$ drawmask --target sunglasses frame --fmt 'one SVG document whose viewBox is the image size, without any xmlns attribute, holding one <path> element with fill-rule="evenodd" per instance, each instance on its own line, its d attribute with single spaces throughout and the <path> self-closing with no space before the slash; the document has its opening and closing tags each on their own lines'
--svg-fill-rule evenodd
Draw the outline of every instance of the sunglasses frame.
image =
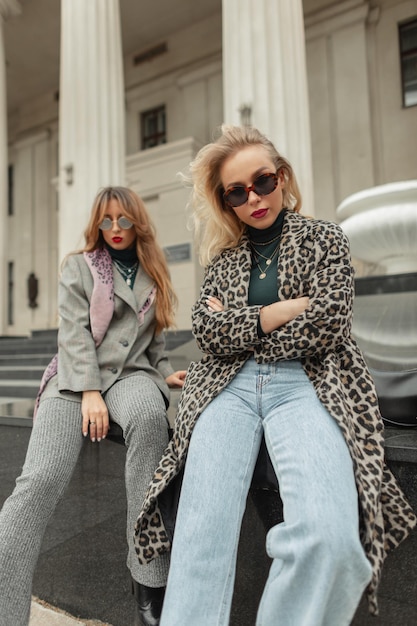
<svg viewBox="0 0 417 626">
<path fill-rule="evenodd" d="M 249 194 L 252 190 L 257 196 L 266 196 L 271 194 L 277 188 L 279 179 L 278 171 L 276 172 L 269 172 L 261 174 L 253 181 L 252 185 L 247 187 L 243 185 L 237 185 L 230 188 L 226 191 L 224 191 L 222 196 L 224 201 L 229 207 L 233 208 L 237 208 L 247 203 L 249 198 Z M 270 192 L 264 193 L 259 193 L 256 188 L 257 182 L 260 178 L 273 179 L 275 183 Z M 232 192 L 237 190 L 241 190 L 246 192 L 246 199 L 239 204 L 234 204 L 229 201 L 228 198 Z"/>
<path fill-rule="evenodd" d="M 127 230 L 133 227 L 133 223 L 126 217 L 122 215 L 118 218 L 114 220 L 108 217 L 105 217 L 98 226 L 100 230 L 105 231 L 111 230 L 115 221 L 118 225 L 121 230 Z M 129 224 L 128 226 L 123 226 L 119 221 L 123 220 Z M 103 227 L 105 223 L 109 225 L 107 227 Z"/>
</svg>

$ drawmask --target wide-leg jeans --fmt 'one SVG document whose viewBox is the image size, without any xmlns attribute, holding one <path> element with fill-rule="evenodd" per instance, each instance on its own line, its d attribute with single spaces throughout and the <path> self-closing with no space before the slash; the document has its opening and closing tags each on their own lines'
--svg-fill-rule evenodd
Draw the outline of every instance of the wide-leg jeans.
<svg viewBox="0 0 417 626">
<path fill-rule="evenodd" d="M 351 457 L 339 426 L 320 402 L 299 360 L 258 365 L 252 357 L 232 381 L 210 404 L 199 417 L 191 437 L 177 519 L 161 626 L 226 626 L 229 622 L 235 575 L 237 551 L 242 518 L 263 432 L 279 484 L 284 510 L 284 522 L 273 527 L 267 535 L 266 551 L 273 560 L 258 611 L 256 626 L 348 626 L 373 572 L 359 540 L 358 500 Z"/>
</svg>

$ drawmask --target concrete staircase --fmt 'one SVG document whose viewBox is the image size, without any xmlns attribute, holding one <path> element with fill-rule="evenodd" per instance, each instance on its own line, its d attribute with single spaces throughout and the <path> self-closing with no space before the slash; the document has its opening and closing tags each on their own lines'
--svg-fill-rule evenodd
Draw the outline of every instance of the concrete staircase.
<svg viewBox="0 0 417 626">
<path fill-rule="evenodd" d="M 6 336 L 0 337 L 0 424 L 31 425 L 34 401 L 36 397 L 43 371 L 57 350 L 57 329 L 42 331 L 34 331 L 31 336 L 22 336 L 12 337 Z"/>
<path fill-rule="evenodd" d="M 34 403 L 44 369 L 57 351 L 57 329 L 41 331 L 33 331 L 31 336 L 0 336 L 0 424 L 23 426 L 31 426 Z M 167 349 L 174 369 L 186 369 L 190 361 L 199 357 L 199 352 L 196 347 L 190 331 L 168 332 L 166 338 Z"/>
</svg>

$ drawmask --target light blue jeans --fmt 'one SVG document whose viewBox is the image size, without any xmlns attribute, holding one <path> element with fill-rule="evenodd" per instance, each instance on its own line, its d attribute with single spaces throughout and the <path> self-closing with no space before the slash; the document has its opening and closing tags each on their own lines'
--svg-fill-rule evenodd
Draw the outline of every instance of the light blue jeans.
<svg viewBox="0 0 417 626">
<path fill-rule="evenodd" d="M 258 612 L 256 626 L 347 626 L 352 619 L 363 592 L 371 577 L 371 566 L 359 541 L 358 500 L 350 454 L 338 425 L 320 402 L 300 362 L 293 361 L 259 365 L 251 358 L 228 387 L 215 398 L 200 416 L 191 438 L 177 520 L 161 626 L 226 626 L 229 622 L 235 575 L 237 551 L 242 518 L 263 431 L 268 449 L 278 480 L 284 508 L 284 522 L 273 527 L 267 535 L 266 550 L 273 560 Z"/>
</svg>

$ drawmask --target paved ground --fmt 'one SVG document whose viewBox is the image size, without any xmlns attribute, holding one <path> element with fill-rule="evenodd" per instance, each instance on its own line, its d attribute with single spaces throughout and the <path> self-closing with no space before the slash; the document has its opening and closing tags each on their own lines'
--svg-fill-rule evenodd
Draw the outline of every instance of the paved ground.
<svg viewBox="0 0 417 626">
<path fill-rule="evenodd" d="M 81 621 L 58 609 L 49 605 L 46 603 L 34 598 L 32 602 L 29 626 L 111 626 L 100 621 L 94 620 Z"/>
<path fill-rule="evenodd" d="M 99 620 L 113 626 L 128 626 L 133 623 L 133 601 L 130 591 L 130 579 L 125 565 L 126 559 L 125 527 L 126 505 L 124 485 L 124 447 L 108 441 L 95 445 L 86 441 L 71 483 L 48 526 L 42 546 L 33 584 L 34 596 L 78 619 L 81 624 L 91 620 Z M 0 504 L 12 492 L 15 479 L 21 472 L 31 428 L 1 425 L 0 430 Z M 34 624 L 45 626 L 56 622 L 46 621 L 44 612 L 42 620 Z M 48 619 L 58 616 L 48 613 Z"/>
<path fill-rule="evenodd" d="M 47 528 L 34 578 L 33 595 L 48 604 L 48 612 L 41 603 L 36 605 L 31 626 L 75 626 L 102 623 L 113 626 L 129 626 L 133 623 L 134 603 L 130 590 L 130 578 L 125 564 L 126 560 L 125 526 L 126 504 L 123 473 L 125 454 L 124 446 L 109 441 L 93 444 L 86 440 L 75 472 L 70 485 Z M 245 520 L 243 529 L 245 550 L 239 558 L 235 597 L 230 626 L 253 626 L 259 597 L 267 571 L 268 559 L 257 539 L 265 540 L 263 524 L 254 510 L 253 503 L 248 501 L 249 514 Z M 20 473 L 30 435 L 30 427 L 4 425 L 0 426 L 0 505 L 11 492 L 16 478 Z M 57 614 L 51 607 L 57 607 L 66 614 Z"/>
<path fill-rule="evenodd" d="M 35 604 L 30 626 L 95 626 L 102 623 L 108 626 L 132 626 L 134 604 L 130 591 L 130 580 L 126 565 L 125 521 L 126 507 L 124 483 L 125 447 L 107 440 L 96 445 L 86 440 L 74 476 L 47 529 L 33 583 L 33 595 L 43 600 Z M 270 522 L 279 515 L 279 508 L 275 498 L 256 506 L 250 496 L 243 524 L 239 550 L 235 591 L 230 626 L 254 626 L 257 607 L 267 573 L 269 561 L 265 554 L 265 530 L 262 520 Z M 365 602 L 362 602 L 351 626 L 415 626 L 417 622 L 416 588 L 417 556 L 417 532 L 388 557 L 380 590 L 380 618 L 369 617 Z M 11 492 L 22 467 L 31 430 L 29 427 L 0 424 L 0 505 Z M 399 477 L 417 511 L 417 481 L 414 465 L 406 464 L 397 469 Z"/>
</svg>

